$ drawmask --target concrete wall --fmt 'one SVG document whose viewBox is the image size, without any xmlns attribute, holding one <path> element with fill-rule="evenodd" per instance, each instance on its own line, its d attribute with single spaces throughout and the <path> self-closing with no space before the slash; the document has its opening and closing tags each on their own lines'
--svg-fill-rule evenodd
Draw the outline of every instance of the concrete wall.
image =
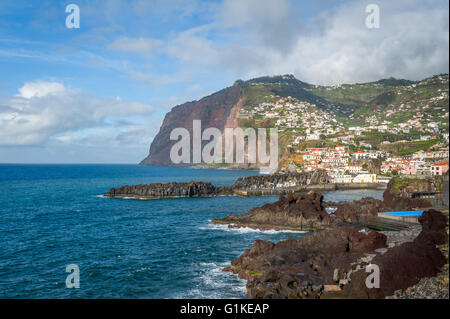
<svg viewBox="0 0 450 319">
<path fill-rule="evenodd" d="M 343 183 L 341 184 L 335 184 L 337 188 L 337 189 L 342 190 L 361 189 L 369 189 L 386 188 L 386 183 Z"/>
</svg>

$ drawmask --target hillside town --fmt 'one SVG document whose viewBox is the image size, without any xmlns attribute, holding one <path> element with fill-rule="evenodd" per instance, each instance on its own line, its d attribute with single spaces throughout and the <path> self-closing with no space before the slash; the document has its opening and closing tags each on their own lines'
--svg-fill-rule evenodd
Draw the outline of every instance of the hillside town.
<svg viewBox="0 0 450 319">
<path fill-rule="evenodd" d="M 239 118 L 252 118 L 270 120 L 274 127 L 277 127 L 279 132 L 292 130 L 305 132 L 305 136 L 300 139 L 312 140 L 319 139 L 321 134 L 335 134 L 344 128 L 336 119 L 332 114 L 318 109 L 316 105 L 305 101 L 300 101 L 289 96 L 285 98 L 275 97 L 279 99 L 273 103 L 264 102 L 249 110 L 241 108 Z M 274 98 L 273 94 L 270 98 Z"/>
<path fill-rule="evenodd" d="M 437 76 L 420 82 L 396 87 L 395 95 L 398 103 L 388 103 L 372 112 L 367 111 L 364 107 L 348 116 L 320 108 L 316 104 L 289 96 L 283 97 L 276 95 L 267 96 L 265 101 L 253 106 L 239 109 L 239 118 L 268 127 L 276 127 L 281 135 L 287 136 L 288 142 L 284 144 L 286 152 L 283 157 L 288 159 L 287 164 L 281 169 L 300 172 L 319 170 L 327 171 L 332 183 L 385 183 L 393 176 L 428 176 L 445 174 L 449 169 L 448 94 L 448 76 Z M 327 92 L 340 89 L 352 89 L 353 87 L 334 86 L 325 88 Z M 440 84 L 440 88 L 420 93 L 421 91 Z M 381 86 L 375 83 L 374 87 Z"/>
</svg>

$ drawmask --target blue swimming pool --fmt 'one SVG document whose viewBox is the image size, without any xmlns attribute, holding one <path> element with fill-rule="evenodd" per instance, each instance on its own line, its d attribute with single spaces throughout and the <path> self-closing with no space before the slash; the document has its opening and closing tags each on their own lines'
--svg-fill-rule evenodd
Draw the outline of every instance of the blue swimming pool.
<svg viewBox="0 0 450 319">
<path fill-rule="evenodd" d="M 396 216 L 418 216 L 422 215 L 423 211 L 405 211 L 401 212 L 382 212 L 379 214 L 384 214 Z"/>
</svg>

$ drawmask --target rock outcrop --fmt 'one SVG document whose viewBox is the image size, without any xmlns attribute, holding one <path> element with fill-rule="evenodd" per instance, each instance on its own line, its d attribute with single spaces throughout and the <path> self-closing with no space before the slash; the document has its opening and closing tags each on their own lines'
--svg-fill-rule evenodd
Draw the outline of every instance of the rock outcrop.
<svg viewBox="0 0 450 319">
<path fill-rule="evenodd" d="M 160 183 L 136 185 L 132 185 L 122 186 L 118 188 L 111 188 L 109 192 L 104 196 L 111 197 L 120 197 L 153 198 L 189 197 L 207 197 L 221 195 L 232 195 L 232 188 L 229 186 L 215 186 L 210 183 L 192 181 L 188 183 L 178 183 L 174 182 L 170 183 Z"/>
<path fill-rule="evenodd" d="M 406 180 L 402 181 L 403 188 L 399 188 L 399 179 L 393 179 L 389 184 L 383 195 L 384 201 L 368 197 L 353 201 L 329 202 L 323 202 L 321 193 L 310 193 L 306 196 L 299 193 L 290 194 L 287 198 L 281 196 L 277 202 L 251 209 L 248 213 L 236 216 L 230 215 L 222 219 L 213 220 L 214 223 L 228 224 L 232 227 L 248 227 L 260 229 L 297 229 L 312 230 L 326 227 L 330 225 L 357 224 L 364 224 L 373 217 L 377 216 L 379 212 L 401 210 L 409 210 L 420 207 L 430 207 L 431 203 L 427 200 L 412 198 L 411 193 L 427 191 L 431 192 L 436 190 L 433 179 L 426 179 L 419 182 Z M 313 173 L 307 173 L 264 176 L 252 176 L 239 179 L 233 186 L 235 192 L 244 189 L 251 194 L 253 189 L 263 189 L 275 185 L 284 185 L 295 181 L 304 190 L 309 186 L 328 182 L 328 175 L 324 172 L 317 171 Z M 333 207 L 337 209 L 332 214 L 328 214 L 323 207 Z"/>
<path fill-rule="evenodd" d="M 249 176 L 240 178 L 233 184 L 233 188 L 240 190 L 251 190 L 270 189 L 279 186 L 281 187 L 289 187 L 289 185 L 294 185 L 304 189 L 308 186 L 319 185 L 325 185 L 329 183 L 329 176 L 325 171 L 321 170 L 311 172 L 278 174 L 255 176 Z"/>
<path fill-rule="evenodd" d="M 360 200 L 356 200 L 349 202 L 344 202 L 346 201 L 336 203 L 326 202 L 327 206 L 334 206 L 337 208 L 333 215 L 332 215 L 334 219 L 342 221 L 349 223 L 358 223 L 363 222 L 368 217 L 373 216 L 377 216 L 378 212 L 386 211 L 387 207 L 383 201 L 372 198 L 367 197 Z"/>
<path fill-rule="evenodd" d="M 219 224 L 228 224 L 232 227 L 248 227 L 258 229 L 283 229 L 310 230 L 322 227 L 329 224 L 330 216 L 325 210 L 322 204 L 323 198 L 322 194 L 314 192 L 310 192 L 306 195 L 300 194 L 291 194 L 287 196 L 280 195 L 279 200 L 273 203 L 251 209 L 247 214 L 237 215 L 229 215 L 222 219 L 215 219 L 211 222 Z"/>
<path fill-rule="evenodd" d="M 363 271 L 354 274 L 351 278 L 351 282 L 345 288 L 340 295 L 333 293 L 323 296 L 332 298 L 336 297 L 347 298 L 382 298 L 393 295 L 396 290 L 405 289 L 419 282 L 420 278 L 435 276 L 446 262 L 446 260 L 441 251 L 436 245 L 448 243 L 448 237 L 445 230 L 448 225 L 448 217 L 438 211 L 432 210 L 428 210 L 423 213 L 419 220 L 422 226 L 422 232 L 411 242 L 407 242 L 395 247 L 388 249 L 386 253 L 375 256 L 371 261 L 371 263 L 379 266 L 380 280 L 379 288 L 368 288 L 366 285 L 366 279 L 368 274 Z"/>
<path fill-rule="evenodd" d="M 412 210 L 418 208 L 428 208 L 433 205 L 428 199 L 420 198 L 421 194 L 430 195 L 438 194 L 440 191 L 440 180 L 435 178 L 415 179 L 409 179 L 393 178 L 388 184 L 386 189 L 383 194 L 383 201 L 372 198 L 363 198 L 360 200 L 337 202 L 328 202 L 323 205 L 330 207 L 335 207 L 337 208 L 333 215 L 334 220 L 339 220 L 351 223 L 360 223 L 364 222 L 369 218 L 375 216 L 380 212 L 387 211 L 403 211 Z"/>
<path fill-rule="evenodd" d="M 393 210 L 410 210 L 414 208 L 424 208 L 433 206 L 428 199 L 421 198 L 421 195 L 440 193 L 440 180 L 435 178 L 429 177 L 431 178 L 419 179 L 412 179 L 392 178 L 388 184 L 386 191 L 383 194 L 384 201 L 387 207 L 389 207 Z"/>
<path fill-rule="evenodd" d="M 420 243 L 424 244 L 428 242 L 435 245 L 440 245 L 448 243 L 448 235 L 445 230 L 448 225 L 448 217 L 444 215 L 438 211 L 434 210 L 427 210 L 419 217 L 419 221 L 422 226 L 422 231 L 415 240 L 416 243 Z"/>
</svg>

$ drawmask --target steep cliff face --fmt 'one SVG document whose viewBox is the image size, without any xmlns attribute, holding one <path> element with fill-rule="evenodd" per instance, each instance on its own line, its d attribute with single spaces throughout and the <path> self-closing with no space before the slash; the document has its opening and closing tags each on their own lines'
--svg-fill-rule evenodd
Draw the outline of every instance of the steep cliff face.
<svg viewBox="0 0 450 319">
<path fill-rule="evenodd" d="M 236 108 L 242 93 L 242 89 L 237 81 L 233 86 L 220 91 L 204 98 L 198 101 L 184 103 L 175 107 L 166 115 L 159 132 L 154 139 L 151 145 L 149 155 L 139 164 L 146 165 L 173 165 L 170 159 L 170 151 L 172 147 L 177 141 L 170 141 L 170 134 L 173 129 L 180 127 L 187 129 L 190 133 L 192 139 L 192 128 L 193 120 L 202 120 L 202 128 L 213 127 L 217 128 L 223 131 L 224 127 L 232 127 L 225 124 L 237 122 L 229 117 L 234 117 L 237 111 Z"/>
<path fill-rule="evenodd" d="M 242 120 L 239 116 L 239 111 L 247 107 L 253 107 L 268 98 L 269 95 L 276 95 L 280 97 L 291 96 L 298 97 L 311 102 L 316 102 L 321 99 L 313 96 L 305 90 L 309 85 L 298 80 L 289 74 L 285 76 L 263 77 L 245 81 L 238 80 L 232 86 L 215 93 L 198 101 L 189 102 L 176 106 L 166 115 L 159 132 L 154 139 L 150 147 L 149 155 L 139 164 L 144 165 L 157 165 L 168 166 L 175 165 L 170 159 L 170 151 L 172 147 L 177 141 L 170 141 L 170 134 L 172 130 L 179 127 L 187 129 L 191 135 L 191 142 L 192 144 L 193 120 L 201 120 L 202 130 L 209 127 L 214 127 L 224 132 L 224 128 L 234 128 L 241 127 L 245 129 L 249 123 L 242 125 Z M 229 167 L 250 169 L 260 167 L 260 163 L 248 163 L 248 154 L 246 153 L 244 163 L 224 164 Z M 270 121 L 256 124 L 252 122 L 252 128 L 265 127 L 273 127 Z M 286 84 L 288 88 L 279 88 L 280 83 Z M 191 163 L 193 162 L 191 153 Z"/>
</svg>

